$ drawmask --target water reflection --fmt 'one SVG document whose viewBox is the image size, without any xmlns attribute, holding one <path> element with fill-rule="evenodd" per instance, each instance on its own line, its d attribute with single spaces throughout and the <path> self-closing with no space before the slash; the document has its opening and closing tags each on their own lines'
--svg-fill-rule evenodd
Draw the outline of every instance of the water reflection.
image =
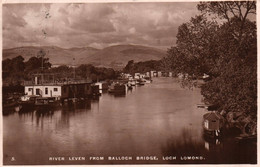
<svg viewBox="0 0 260 167">
<path fill-rule="evenodd" d="M 68 102 L 63 104 L 61 108 L 62 111 L 65 112 L 79 112 L 89 110 L 91 109 L 91 100 L 89 99 L 83 99 L 85 100 L 75 101 L 77 102 L 68 101 Z M 96 98 L 99 99 L 99 97 Z"/>
<path fill-rule="evenodd" d="M 208 163 L 217 164 L 255 164 L 257 159 L 256 141 L 255 143 L 250 142 L 246 143 L 242 143 L 237 141 L 233 138 L 219 139 L 214 138 L 210 138 L 204 135 L 203 134 L 204 143 L 201 141 L 194 140 L 191 134 L 187 129 L 183 129 L 181 134 L 179 137 L 168 140 L 166 144 L 162 147 L 162 151 L 165 156 L 174 155 L 178 158 L 168 161 L 171 163 L 175 163 L 180 164 L 187 163 L 194 164 L 192 163 L 210 164 Z M 191 159 L 194 158 L 195 160 Z M 202 157 L 200 158 L 197 157 Z"/>
<path fill-rule="evenodd" d="M 116 93 L 115 92 L 114 97 L 118 98 L 122 97 L 126 97 L 126 93 Z"/>
<path fill-rule="evenodd" d="M 205 140 L 205 149 L 208 151 L 212 151 L 221 150 L 223 147 L 223 145 L 220 139 L 213 139 L 209 141 Z"/>
<path fill-rule="evenodd" d="M 177 136 L 179 137 L 169 138 L 171 139 L 167 140 L 166 144 L 162 146 L 162 152 L 164 156 L 167 156 L 172 155 L 176 156 L 176 159 L 170 160 L 168 161 L 171 163 L 204 163 L 205 159 L 204 158 L 205 152 L 203 142 L 199 140 L 194 139 L 192 135 L 191 134 L 189 129 L 182 129 L 181 133 Z M 188 156 L 201 157 L 201 160 L 200 158 L 196 160 L 192 160 L 186 161 L 188 160 L 183 160 L 184 157 Z"/>
<path fill-rule="evenodd" d="M 31 122 L 36 122 L 36 127 L 40 126 L 42 129 L 44 126 L 44 122 L 48 122 L 46 124 L 52 119 L 55 113 L 56 113 L 56 118 L 58 115 L 58 121 L 57 125 L 61 127 L 69 127 L 69 120 L 71 116 L 71 115 L 75 115 L 76 113 L 89 111 L 91 108 L 91 100 L 87 99 L 75 102 L 69 101 L 65 103 L 62 105 L 56 105 L 52 106 L 52 105 L 37 107 L 31 107 L 21 108 L 18 113 L 20 118 L 22 120 L 30 118 Z"/>
</svg>

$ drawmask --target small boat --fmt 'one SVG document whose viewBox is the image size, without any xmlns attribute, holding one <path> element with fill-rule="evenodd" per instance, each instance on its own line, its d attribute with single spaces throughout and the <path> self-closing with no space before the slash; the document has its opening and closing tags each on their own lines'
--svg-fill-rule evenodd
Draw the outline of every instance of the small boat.
<svg viewBox="0 0 260 167">
<path fill-rule="evenodd" d="M 132 85 L 130 86 L 135 86 L 136 84 L 136 80 L 132 79 L 131 79 L 127 82 L 130 84 Z"/>
<path fill-rule="evenodd" d="M 37 97 L 35 100 L 35 105 L 37 106 L 52 105 L 57 103 L 58 101 L 54 98 L 56 97 Z"/>
<path fill-rule="evenodd" d="M 151 83 L 152 81 L 150 77 L 146 77 L 143 79 L 145 82 L 146 83 Z"/>
<path fill-rule="evenodd" d="M 3 99 L 3 107 L 4 109 L 8 108 L 12 108 L 18 105 L 18 104 L 17 100 L 12 97 L 8 97 L 10 98 Z"/>
<path fill-rule="evenodd" d="M 153 81 L 149 80 L 145 80 L 145 83 L 151 83 Z"/>
<path fill-rule="evenodd" d="M 3 107 L 2 111 L 3 115 L 7 115 L 11 113 L 16 112 L 20 110 L 20 105 L 19 107 L 18 99 L 17 99 L 12 96 L 11 97 L 5 98 L 3 98 Z"/>
<path fill-rule="evenodd" d="M 144 85 L 145 85 L 145 80 L 144 79 L 141 79 L 137 80 L 137 85 L 141 86 Z"/>
<path fill-rule="evenodd" d="M 44 97 L 32 95 L 25 95 L 21 97 L 21 101 L 19 103 L 21 107 L 21 109 L 34 109 L 35 107 L 52 106 L 59 104 L 60 101 L 58 100 L 54 97 Z"/>
<path fill-rule="evenodd" d="M 116 83 L 112 83 L 109 87 L 108 92 L 111 93 L 125 93 L 126 92 L 126 88 L 124 84 Z"/>
<path fill-rule="evenodd" d="M 34 106 L 35 104 L 36 98 L 39 96 L 31 95 L 25 95 L 21 97 L 19 103 L 23 109 L 26 108 L 30 108 Z"/>
<path fill-rule="evenodd" d="M 128 82 L 126 85 L 128 89 L 128 90 L 132 90 L 133 88 L 131 84 L 131 83 Z"/>
<path fill-rule="evenodd" d="M 207 105 L 203 104 L 197 104 L 197 108 L 203 108 L 207 109 L 209 107 Z"/>
</svg>

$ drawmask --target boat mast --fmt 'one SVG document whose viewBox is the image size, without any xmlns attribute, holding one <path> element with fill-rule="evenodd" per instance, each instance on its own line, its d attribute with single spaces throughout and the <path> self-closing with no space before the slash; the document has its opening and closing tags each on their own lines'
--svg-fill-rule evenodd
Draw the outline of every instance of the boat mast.
<svg viewBox="0 0 260 167">
<path fill-rule="evenodd" d="M 73 71 L 74 81 L 75 79 L 75 56 L 73 59 Z"/>
<path fill-rule="evenodd" d="M 43 60 L 46 54 L 43 50 L 42 48 L 38 53 L 37 57 L 40 58 L 41 58 L 41 74 L 40 72 L 41 78 L 41 83 L 43 83 L 43 78 L 44 80 L 43 76 L 44 70 L 44 61 Z"/>
</svg>

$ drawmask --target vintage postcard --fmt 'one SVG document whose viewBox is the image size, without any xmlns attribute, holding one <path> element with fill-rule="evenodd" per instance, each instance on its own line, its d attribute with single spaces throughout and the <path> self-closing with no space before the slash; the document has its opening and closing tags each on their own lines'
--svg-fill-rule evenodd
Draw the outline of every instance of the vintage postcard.
<svg viewBox="0 0 260 167">
<path fill-rule="evenodd" d="M 200 165 L 257 165 L 257 6 L 258 1 L 250 1 L 83 1 L 3 1 L 1 5 L 2 9 L 2 95 L 1 99 L 2 111 L 2 162 L 3 166 L 54 165 Z"/>
</svg>

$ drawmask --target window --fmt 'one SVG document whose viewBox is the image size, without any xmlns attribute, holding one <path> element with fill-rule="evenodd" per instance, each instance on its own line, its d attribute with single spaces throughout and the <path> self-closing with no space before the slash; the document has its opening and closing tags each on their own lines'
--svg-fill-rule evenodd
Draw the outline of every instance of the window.
<svg viewBox="0 0 260 167">
<path fill-rule="evenodd" d="M 57 92 L 58 90 L 58 88 L 54 88 L 54 92 Z"/>
<path fill-rule="evenodd" d="M 33 90 L 33 88 L 28 88 L 28 91 L 32 92 Z"/>
<path fill-rule="evenodd" d="M 209 124 L 208 120 L 205 120 L 204 125 L 206 129 L 209 129 Z"/>
<path fill-rule="evenodd" d="M 36 90 L 36 95 L 40 95 L 40 89 L 38 87 Z"/>
<path fill-rule="evenodd" d="M 45 88 L 45 93 L 47 96 L 48 92 L 48 88 Z"/>
<path fill-rule="evenodd" d="M 66 93 L 67 90 L 65 86 L 63 89 L 64 94 L 65 93 Z"/>
</svg>

